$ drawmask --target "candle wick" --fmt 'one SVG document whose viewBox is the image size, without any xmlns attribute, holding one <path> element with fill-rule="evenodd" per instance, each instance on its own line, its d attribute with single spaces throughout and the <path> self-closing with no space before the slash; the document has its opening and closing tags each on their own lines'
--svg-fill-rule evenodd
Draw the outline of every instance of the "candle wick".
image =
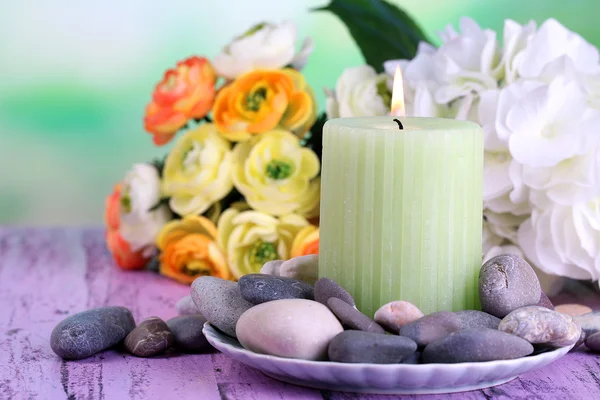
<svg viewBox="0 0 600 400">
<path fill-rule="evenodd" d="M 400 130 L 404 129 L 403 128 L 403 126 L 400 120 L 398 119 L 393 119 L 393 121 L 395 121 L 398 125 Z"/>
</svg>

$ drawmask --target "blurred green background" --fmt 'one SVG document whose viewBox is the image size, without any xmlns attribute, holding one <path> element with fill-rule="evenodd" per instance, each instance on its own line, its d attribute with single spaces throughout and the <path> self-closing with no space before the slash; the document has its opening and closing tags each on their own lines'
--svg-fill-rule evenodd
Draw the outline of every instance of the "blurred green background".
<svg viewBox="0 0 600 400">
<path fill-rule="evenodd" d="M 326 4 L 329 0 L 172 0 L 168 1 L 116 0 L 90 1 L 70 0 L 22 0 L 0 2 L 0 225 L 85 225 L 102 223 L 105 196 L 133 163 L 145 161 L 164 154 L 169 148 L 155 148 L 142 126 L 142 114 L 154 86 L 165 70 L 180 60 L 194 54 L 212 57 L 233 37 L 261 20 L 278 21 L 289 19 L 297 22 L 301 38 L 309 34 L 315 40 L 316 48 L 305 71 L 308 81 L 320 94 L 322 86 L 333 87 L 343 68 L 363 63 L 360 53 L 342 23 L 331 14 L 308 10 Z M 552 16 L 596 45 L 600 44 L 598 21 L 600 0 L 392 0 L 415 18 L 432 40 L 437 43 L 436 33 L 450 23 L 456 26 L 461 16 L 471 16 L 483 27 L 501 31 L 505 17 L 523 23 L 531 19 L 539 23 Z M 319 94 L 320 109 L 324 109 L 324 96 Z"/>
</svg>

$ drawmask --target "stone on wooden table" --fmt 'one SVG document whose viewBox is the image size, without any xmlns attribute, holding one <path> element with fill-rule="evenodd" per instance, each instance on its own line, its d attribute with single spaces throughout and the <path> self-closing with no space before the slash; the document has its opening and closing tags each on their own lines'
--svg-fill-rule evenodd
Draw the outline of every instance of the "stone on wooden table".
<svg viewBox="0 0 600 400">
<path fill-rule="evenodd" d="M 541 289 L 539 281 L 535 272 L 529 264 L 520 256 L 513 254 L 494 256 L 482 266 L 479 278 L 479 294 L 483 311 L 500 318 L 504 317 L 512 311 L 525 306 L 538 304 L 541 297 Z"/>
<path fill-rule="evenodd" d="M 479 362 L 520 358 L 531 354 L 534 350 L 533 346 L 527 341 L 519 337 L 498 330 L 486 328 L 472 328 L 453 333 L 430 344 L 426 347 L 423 353 L 423 361 L 426 363 L 446 363 Z"/>
<path fill-rule="evenodd" d="M 76 360 L 85 358 L 114 346 L 123 340 L 135 327 L 135 321 L 130 311 L 124 307 L 110 306 L 84 311 L 68 317 L 59 323 L 51 333 L 50 344 L 52 349 L 58 356 L 68 360 Z"/>
<path fill-rule="evenodd" d="M 318 255 L 310 254 L 312 255 L 301 256 L 295 257 L 285 261 L 279 266 L 279 275 L 285 277 L 291 278 L 306 282 L 312 285 L 314 285 L 318 278 Z"/>
<path fill-rule="evenodd" d="M 191 294 L 180 299 L 176 304 L 176 310 L 179 315 L 191 315 L 200 314 L 200 312 L 195 304 L 192 299 Z"/>
<path fill-rule="evenodd" d="M 580 316 L 590 313 L 593 311 L 591 308 L 585 305 L 572 303 L 570 304 L 563 304 L 555 306 L 554 310 L 563 314 L 571 316 L 571 317 Z"/>
<path fill-rule="evenodd" d="M 124 344 L 126 350 L 133 355 L 140 357 L 149 357 L 161 354 L 171 347 L 174 341 L 174 337 L 166 323 L 161 319 L 157 317 L 151 317 L 143 321 L 130 332 L 125 339 Z"/>
<path fill-rule="evenodd" d="M 461 329 L 480 328 L 484 328 L 497 329 L 499 324 L 501 320 L 493 315 L 481 311 L 475 310 L 463 310 L 454 313 L 460 318 L 461 324 Z"/>
<path fill-rule="evenodd" d="M 419 319 L 405 325 L 400 328 L 399 334 L 415 341 L 420 347 L 425 346 L 448 335 L 461 329 L 461 319 L 455 313 L 451 312 L 442 311 L 426 315 Z"/>
<path fill-rule="evenodd" d="M 253 352 L 289 358 L 294 358 L 310 360 L 322 360 L 326 358 L 328 345 L 335 336 L 343 331 L 342 325 L 327 307 L 315 301 L 302 299 L 283 299 L 263 303 L 249 309 L 240 317 L 236 328 L 237 338 L 243 347 Z"/>
<path fill-rule="evenodd" d="M 238 283 L 242 297 L 247 301 L 253 304 L 260 304 L 268 301 L 297 298 L 314 300 L 314 293 L 313 286 L 305 282 L 290 278 L 274 276 L 265 274 L 248 274 L 243 276 L 239 279 Z"/>
<path fill-rule="evenodd" d="M 417 344 L 412 340 L 408 338 L 400 336 L 369 332 L 359 331 L 346 331 L 339 334 L 332 339 L 328 348 L 328 356 L 331 361 L 350 363 L 392 364 L 402 362 L 405 358 L 414 354 L 417 349 Z"/>
<path fill-rule="evenodd" d="M 374 317 L 375 321 L 388 331 L 397 335 L 401 327 L 424 316 L 423 312 L 417 307 L 411 303 L 406 301 L 393 301 L 382 306 L 376 311 Z"/>
<path fill-rule="evenodd" d="M 171 319 L 166 322 L 174 337 L 174 346 L 182 352 L 187 353 L 202 353 L 213 350 L 213 348 L 205 337 L 202 330 L 204 325 L 207 321 L 202 315 L 196 314 L 198 315 L 192 315 L 178 316 Z"/>
<path fill-rule="evenodd" d="M 336 297 L 330 297 L 327 302 L 328 307 L 342 323 L 342 325 L 350 329 L 383 334 L 385 331 L 380 325 L 358 310 L 344 301 Z"/>
<path fill-rule="evenodd" d="M 204 276 L 196 279 L 193 283 L 191 289 L 191 295 L 194 302 L 203 316 L 214 326 L 229 336 L 235 337 L 235 327 L 239 318 L 246 310 L 250 309 L 253 305 L 242 298 L 239 288 L 238 283 L 209 276 Z"/>
<path fill-rule="evenodd" d="M 348 291 L 336 282 L 329 278 L 324 277 L 317 280 L 314 286 L 315 301 L 327 306 L 327 302 L 330 298 L 334 297 L 342 300 L 348 304 L 354 307 L 355 305 L 355 301 Z"/>
<path fill-rule="evenodd" d="M 581 338 L 581 328 L 570 316 L 539 306 L 526 306 L 513 311 L 503 318 L 498 328 L 499 330 L 522 338 L 533 344 L 541 344 L 549 346 L 560 347 L 569 346 L 576 343 Z"/>
<path fill-rule="evenodd" d="M 579 316 L 573 317 L 573 320 L 585 331 L 587 336 L 591 336 L 595 333 L 600 332 L 600 311 L 593 311 L 593 312 Z"/>
</svg>

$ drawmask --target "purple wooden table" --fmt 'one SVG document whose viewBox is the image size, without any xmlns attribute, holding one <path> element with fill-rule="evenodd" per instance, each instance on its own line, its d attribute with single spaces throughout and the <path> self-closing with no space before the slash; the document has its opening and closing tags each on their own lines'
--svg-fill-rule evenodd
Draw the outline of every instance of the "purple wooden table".
<svg viewBox="0 0 600 400">
<path fill-rule="evenodd" d="M 393 398 L 456 399 L 600 399 L 600 357 L 582 350 L 573 352 L 549 366 L 530 373 L 499 387 L 450 395 L 414 396 L 380 396 L 313 390 L 279 382 L 221 354 L 167 356 L 149 359 L 139 359 L 114 349 L 80 361 L 64 362 L 50 350 L 49 337 L 54 326 L 68 315 L 91 308 L 112 305 L 127 306 L 138 320 L 154 315 L 166 319 L 175 316 L 175 302 L 189 292 L 189 288 L 150 272 L 125 272 L 114 267 L 104 244 L 103 231 L 99 229 L 24 229 L 0 228 L 0 399 L 196 399 L 201 400 L 224 399 L 389 399 Z M 570 288 L 556 299 L 559 303 L 577 301 L 600 307 L 599 296 L 584 287 Z"/>
</svg>

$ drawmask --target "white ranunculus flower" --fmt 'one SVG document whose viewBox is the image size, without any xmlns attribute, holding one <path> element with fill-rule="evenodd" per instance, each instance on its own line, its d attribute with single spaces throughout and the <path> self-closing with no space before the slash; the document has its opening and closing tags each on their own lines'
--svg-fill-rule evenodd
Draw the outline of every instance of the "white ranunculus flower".
<svg viewBox="0 0 600 400">
<path fill-rule="evenodd" d="M 500 139 L 507 137 L 510 151 L 514 159 L 522 164 L 534 167 L 549 167 L 575 156 L 585 154 L 592 143 L 597 127 L 600 122 L 600 114 L 587 106 L 585 94 L 576 82 L 559 76 L 549 85 L 526 82 L 515 83 L 502 90 L 499 99 L 497 127 Z M 513 92 L 520 92 L 521 96 L 515 96 Z"/>
<path fill-rule="evenodd" d="M 280 68 L 290 65 L 297 69 L 302 69 L 312 51 L 314 46 L 311 38 L 305 38 L 300 51 L 296 54 L 297 26 L 288 20 L 280 24 L 266 23 L 258 24 L 239 37 L 236 38 L 223 49 L 221 53 L 214 58 L 213 64 L 218 74 L 228 79 L 233 79 L 245 73 L 259 68 L 274 69 Z"/>
<path fill-rule="evenodd" d="M 171 213 L 168 207 L 164 205 L 151 211 L 152 207 L 160 201 L 160 179 L 157 169 L 152 165 L 141 163 L 135 165 L 126 175 L 123 181 L 121 201 L 120 232 L 124 239 L 130 243 L 133 252 L 143 248 L 150 254 L 154 250 L 156 237 L 160 230 L 171 218 Z"/>
<path fill-rule="evenodd" d="M 600 276 L 600 196 L 592 200 L 572 206 L 554 205 L 545 210 L 534 209 L 531 217 L 521 225 L 518 234 L 518 240 L 519 244 L 529 259 L 533 261 L 537 267 L 546 273 L 569 277 L 575 279 L 588 279 L 597 280 Z"/>
<path fill-rule="evenodd" d="M 561 59 L 568 58 L 573 62 L 573 65 L 577 71 L 586 74 L 596 74 L 600 73 L 600 58 L 597 48 L 586 41 L 579 35 L 567 29 L 554 19 L 548 19 L 531 38 L 522 53 L 518 55 L 518 71 L 521 76 L 527 78 L 538 78 L 544 73 L 544 69 L 549 68 L 554 69 L 551 64 L 557 62 L 562 62 Z"/>
<path fill-rule="evenodd" d="M 342 74 L 338 80 L 336 86 L 335 91 L 326 90 L 326 110 L 328 118 L 368 116 L 383 116 L 389 114 L 391 97 L 387 87 L 387 77 L 385 73 L 379 74 L 370 66 L 364 64 L 363 66 L 347 68 Z"/>
</svg>

